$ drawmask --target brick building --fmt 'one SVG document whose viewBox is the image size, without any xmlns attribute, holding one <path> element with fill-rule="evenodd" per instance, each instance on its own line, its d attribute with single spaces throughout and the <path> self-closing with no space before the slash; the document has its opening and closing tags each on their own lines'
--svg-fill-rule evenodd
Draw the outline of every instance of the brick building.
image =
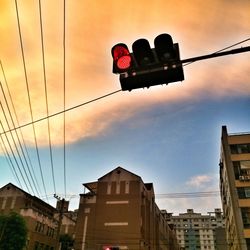
<svg viewBox="0 0 250 250">
<path fill-rule="evenodd" d="M 80 202 L 76 227 L 75 250 L 82 250 L 86 249 L 91 250 L 101 250 L 110 247 L 119 247 L 119 249 L 131 249 L 135 250 L 139 249 L 152 250 L 172 250 L 179 249 L 177 242 L 175 232 L 169 226 L 166 219 L 162 214 L 155 202 L 155 197 L 152 183 L 143 183 L 141 177 L 119 167 L 100 178 L 96 182 L 86 183 L 82 185 L 89 191 L 80 195 Z"/>
<path fill-rule="evenodd" d="M 26 248 L 28 250 L 44 249 L 45 250 L 52 250 L 56 249 L 57 243 L 56 237 L 57 233 L 57 220 L 54 219 L 54 215 L 57 210 L 53 207 L 36 197 L 31 195 L 14 185 L 10 183 L 0 188 L 0 214 L 8 215 L 11 212 L 15 212 L 23 216 L 26 222 L 28 230 L 28 238 Z"/>
</svg>

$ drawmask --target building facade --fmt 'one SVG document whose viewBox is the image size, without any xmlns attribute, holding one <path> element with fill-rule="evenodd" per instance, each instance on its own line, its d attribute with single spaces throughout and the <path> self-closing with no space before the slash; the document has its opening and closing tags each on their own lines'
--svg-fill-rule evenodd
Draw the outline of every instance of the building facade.
<svg viewBox="0 0 250 250">
<path fill-rule="evenodd" d="M 210 212 L 206 215 L 202 215 L 201 213 L 195 213 L 193 209 L 187 209 L 187 212 L 175 216 L 170 213 L 165 212 L 168 219 L 168 223 L 173 225 L 176 231 L 177 238 L 178 242 L 182 249 L 187 249 L 194 250 L 198 249 L 203 250 L 216 250 L 226 250 L 227 246 L 225 243 L 225 226 L 223 217 L 221 209 L 215 209 L 214 212 Z"/>
<path fill-rule="evenodd" d="M 109 173 L 98 179 L 98 181 L 84 184 L 84 186 L 89 191 L 80 195 L 80 202 L 76 227 L 75 250 L 101 250 L 116 247 L 117 249 L 150 250 L 172 250 L 179 249 L 175 233 L 169 226 L 165 218 L 155 203 L 155 197 L 152 183 L 144 183 L 140 177 L 120 167 L 118 167 Z"/>
<path fill-rule="evenodd" d="M 55 250 L 57 246 L 57 241 L 56 239 L 58 222 L 54 218 L 54 216 L 56 209 L 38 198 L 27 193 L 21 189 L 10 183 L 0 189 L 0 214 L 5 215 L 9 214 L 11 212 L 15 212 L 23 216 L 24 220 L 25 219 L 28 230 L 28 238 L 25 250 L 36 250 L 40 249 L 49 250 Z"/>
<path fill-rule="evenodd" d="M 59 249 L 60 245 L 58 240 L 60 235 L 68 234 L 73 240 L 75 236 L 75 231 L 76 217 L 75 213 L 68 211 L 68 202 L 65 202 L 66 206 L 62 212 L 60 221 L 60 214 L 57 209 L 43 201 L 35 196 L 33 196 L 21 189 L 14 185 L 10 183 L 0 189 L 0 214 L 7 215 L 12 212 L 15 212 L 21 215 L 25 220 L 27 226 L 28 232 L 27 244 L 26 245 L 25 250 L 55 250 Z M 59 201 L 56 206 L 60 206 Z M 60 227 L 60 233 L 57 231 Z"/>
<path fill-rule="evenodd" d="M 250 249 L 250 133 L 228 134 L 226 126 L 222 126 L 220 166 L 220 187 L 222 203 L 225 219 L 227 238 L 228 249 L 236 250 L 243 250 Z"/>
</svg>

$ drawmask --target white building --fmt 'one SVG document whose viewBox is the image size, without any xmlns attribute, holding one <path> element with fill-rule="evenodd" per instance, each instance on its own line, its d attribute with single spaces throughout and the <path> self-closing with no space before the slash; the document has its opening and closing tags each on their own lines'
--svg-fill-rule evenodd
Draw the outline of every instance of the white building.
<svg viewBox="0 0 250 250">
<path fill-rule="evenodd" d="M 206 215 L 202 215 L 201 213 L 195 213 L 193 209 L 187 209 L 187 213 L 182 213 L 175 216 L 169 213 L 165 213 L 168 218 L 169 224 L 172 224 L 176 231 L 177 238 L 178 242 L 182 249 L 190 249 L 194 250 L 199 249 L 204 250 L 211 249 L 209 250 L 220 249 L 227 249 L 225 242 L 225 226 L 223 217 L 221 209 L 215 209 L 214 212 L 210 212 Z M 161 212 L 164 213 L 164 211 Z"/>
</svg>

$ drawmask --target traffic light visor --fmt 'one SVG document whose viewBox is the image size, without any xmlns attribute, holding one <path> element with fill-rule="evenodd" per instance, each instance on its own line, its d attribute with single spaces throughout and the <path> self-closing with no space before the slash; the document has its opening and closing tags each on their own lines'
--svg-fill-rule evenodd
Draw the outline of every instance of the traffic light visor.
<svg viewBox="0 0 250 250">
<path fill-rule="evenodd" d="M 172 38 L 169 34 L 165 34 L 165 33 L 157 36 L 154 41 L 155 46 L 155 50 L 159 60 L 162 61 L 166 61 L 170 59 L 172 59 L 176 56 L 175 54 L 173 42 Z"/>
<path fill-rule="evenodd" d="M 121 43 L 116 45 L 112 48 L 112 55 L 117 68 L 120 70 L 124 70 L 128 69 L 131 65 L 131 56 L 127 46 L 124 44 Z"/>
</svg>

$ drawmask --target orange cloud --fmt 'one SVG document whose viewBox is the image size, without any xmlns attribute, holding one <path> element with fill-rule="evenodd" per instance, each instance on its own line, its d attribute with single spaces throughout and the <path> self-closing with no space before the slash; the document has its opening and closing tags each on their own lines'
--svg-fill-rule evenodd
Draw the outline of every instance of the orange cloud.
<svg viewBox="0 0 250 250">
<path fill-rule="evenodd" d="M 174 42 L 179 42 L 182 58 L 190 57 L 212 52 L 247 38 L 249 31 L 249 16 L 246 10 L 250 7 L 249 1 L 180 1 L 182 2 L 160 0 L 156 1 L 118 1 L 110 0 L 103 2 L 89 1 L 67 1 L 66 18 L 66 109 L 120 88 L 118 77 L 111 73 L 112 61 L 110 50 L 114 43 L 125 42 L 131 47 L 132 42 L 141 37 L 148 38 L 153 46 L 152 42 L 155 36 L 163 32 L 168 32 L 173 35 Z M 249 74 L 249 54 L 245 53 L 241 55 L 230 56 L 226 58 L 194 63 L 184 68 L 186 80 L 182 83 L 173 84 L 166 87 L 159 86 L 152 88 L 148 91 L 138 90 L 128 93 L 120 93 L 70 112 L 66 113 L 67 142 L 71 143 L 87 136 L 95 136 L 108 130 L 114 121 L 118 119 L 125 120 L 137 112 L 141 107 L 162 102 L 178 102 L 189 99 L 198 99 L 208 95 L 214 98 L 232 95 L 250 95 Z M 20 46 L 14 3 L 6 0 L 0 2 L 0 32 L 7 35 L 1 37 L 0 51 L 1 59 L 19 119 L 21 124 L 29 123 L 31 119 Z M 63 7 L 61 1 L 42 2 L 43 23 L 46 75 L 50 115 L 63 109 Z M 46 116 L 46 112 L 40 31 L 38 3 L 29 1 L 18 1 L 20 20 L 27 70 L 28 82 L 34 119 L 38 119 Z M 63 124 L 61 115 L 51 119 L 51 128 L 53 142 L 58 145 L 62 143 L 62 132 Z M 47 145 L 47 123 L 35 124 L 41 145 Z M 24 129 L 25 137 L 28 141 L 33 142 L 32 135 L 29 129 Z M 0 71 L 0 79 L 4 84 L 4 77 Z M 1 92 L 0 99 L 4 102 Z M 3 114 L 0 118 L 4 121 Z"/>
</svg>

